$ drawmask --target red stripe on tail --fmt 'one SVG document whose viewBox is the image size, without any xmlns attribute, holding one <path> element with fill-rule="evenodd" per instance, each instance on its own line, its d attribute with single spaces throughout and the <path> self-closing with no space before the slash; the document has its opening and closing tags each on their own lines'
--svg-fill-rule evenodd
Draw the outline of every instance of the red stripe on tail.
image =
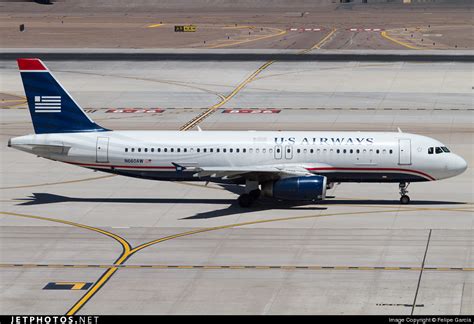
<svg viewBox="0 0 474 324">
<path fill-rule="evenodd" d="M 18 58 L 17 61 L 20 71 L 46 71 L 47 69 L 40 59 L 36 58 Z"/>
</svg>

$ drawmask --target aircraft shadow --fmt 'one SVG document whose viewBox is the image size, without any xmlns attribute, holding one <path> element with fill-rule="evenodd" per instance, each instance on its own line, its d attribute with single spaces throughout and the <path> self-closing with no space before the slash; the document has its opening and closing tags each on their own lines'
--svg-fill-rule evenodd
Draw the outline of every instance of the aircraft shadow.
<svg viewBox="0 0 474 324">
<path fill-rule="evenodd" d="M 181 219 L 203 219 L 228 216 L 245 212 L 252 212 L 268 210 L 285 209 L 291 209 L 296 210 L 300 209 L 311 210 L 326 210 L 326 207 L 297 207 L 308 204 L 303 202 L 291 204 L 269 200 L 264 200 L 260 201 L 250 208 L 241 208 L 237 203 L 236 199 L 204 199 L 170 198 L 78 198 L 46 193 L 33 193 L 31 197 L 16 199 L 18 201 L 25 201 L 16 205 L 27 206 L 58 203 L 71 202 L 121 203 L 146 204 L 202 204 L 229 205 L 225 208 L 201 213 Z"/>
<path fill-rule="evenodd" d="M 225 208 L 201 213 L 181 219 L 206 219 L 227 216 L 249 212 L 255 212 L 269 210 L 306 210 L 310 211 L 319 210 L 325 210 L 332 205 L 373 205 L 400 206 L 399 200 L 361 200 L 337 199 L 333 196 L 328 196 L 329 199 L 316 203 L 308 202 L 284 202 L 266 198 L 259 199 L 251 208 L 243 208 L 238 205 L 236 199 L 224 199 L 164 198 L 78 198 L 46 193 L 33 193 L 32 196 L 15 200 L 20 201 L 25 201 L 16 205 L 27 206 L 71 202 L 123 203 L 144 204 L 198 204 L 229 205 Z M 414 200 L 410 202 L 410 205 L 462 205 L 466 202 L 447 201 Z"/>
</svg>

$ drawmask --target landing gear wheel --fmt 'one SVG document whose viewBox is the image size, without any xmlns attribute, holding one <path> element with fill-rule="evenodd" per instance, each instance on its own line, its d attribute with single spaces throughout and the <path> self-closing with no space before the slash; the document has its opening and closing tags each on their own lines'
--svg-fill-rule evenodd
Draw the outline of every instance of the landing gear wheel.
<svg viewBox="0 0 474 324">
<path fill-rule="evenodd" d="M 410 200 L 409 196 L 407 195 L 408 191 L 407 189 L 410 183 L 400 182 L 399 186 L 401 198 L 400 199 L 400 203 L 405 205 L 408 204 L 409 204 Z"/>
<path fill-rule="evenodd" d="M 253 190 L 249 192 L 250 197 L 254 200 L 258 199 L 259 198 L 261 194 L 261 190 L 257 189 L 255 190 Z"/>
<path fill-rule="evenodd" d="M 252 205 L 253 201 L 252 196 L 251 198 L 250 194 L 242 194 L 238 199 L 238 203 L 241 207 L 246 208 L 250 207 Z"/>
<path fill-rule="evenodd" d="M 409 204 L 410 200 L 409 196 L 407 195 L 402 195 L 400 199 L 400 203 L 405 205 L 408 204 Z"/>
</svg>

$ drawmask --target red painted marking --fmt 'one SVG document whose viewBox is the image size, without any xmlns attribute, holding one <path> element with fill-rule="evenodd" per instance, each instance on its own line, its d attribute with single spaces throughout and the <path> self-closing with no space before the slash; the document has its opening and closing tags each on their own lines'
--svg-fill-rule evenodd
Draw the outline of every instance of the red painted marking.
<svg viewBox="0 0 474 324">
<path fill-rule="evenodd" d="M 18 58 L 17 61 L 20 71 L 47 71 L 47 69 L 41 61 L 40 59 L 34 58 Z"/>
<path fill-rule="evenodd" d="M 292 31 L 306 32 L 311 31 L 318 31 L 327 30 L 324 28 L 296 28 L 292 27 L 294 28 L 290 28 L 287 30 Z"/>
<path fill-rule="evenodd" d="M 253 114 L 268 114 L 279 113 L 282 111 L 279 109 L 225 109 L 221 112 L 223 113 L 240 114 L 244 114 L 248 113 Z"/>
<path fill-rule="evenodd" d="M 129 108 L 126 108 L 122 109 L 109 109 L 105 112 L 108 113 L 163 113 L 164 111 L 164 109 L 160 109 L 156 108 L 152 109 L 147 109 Z"/>
<path fill-rule="evenodd" d="M 354 32 L 358 31 L 361 32 L 359 31 L 374 32 L 382 31 L 385 29 L 381 28 L 348 28 L 345 30 Z"/>
<path fill-rule="evenodd" d="M 389 171 L 387 172 L 394 171 L 413 173 L 418 174 L 430 179 L 431 180 L 436 180 L 435 178 L 421 171 L 415 170 L 396 168 L 346 168 L 326 167 L 322 167 L 320 168 L 307 168 L 308 171 Z"/>
</svg>

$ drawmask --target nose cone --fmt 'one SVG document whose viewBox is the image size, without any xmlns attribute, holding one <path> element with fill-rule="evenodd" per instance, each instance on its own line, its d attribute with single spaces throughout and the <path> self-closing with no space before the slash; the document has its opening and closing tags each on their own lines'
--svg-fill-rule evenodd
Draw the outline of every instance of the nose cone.
<svg viewBox="0 0 474 324">
<path fill-rule="evenodd" d="M 467 162 L 461 157 L 457 155 L 453 155 L 448 163 L 448 170 L 453 172 L 453 173 L 457 175 L 463 173 L 467 168 Z"/>
</svg>

